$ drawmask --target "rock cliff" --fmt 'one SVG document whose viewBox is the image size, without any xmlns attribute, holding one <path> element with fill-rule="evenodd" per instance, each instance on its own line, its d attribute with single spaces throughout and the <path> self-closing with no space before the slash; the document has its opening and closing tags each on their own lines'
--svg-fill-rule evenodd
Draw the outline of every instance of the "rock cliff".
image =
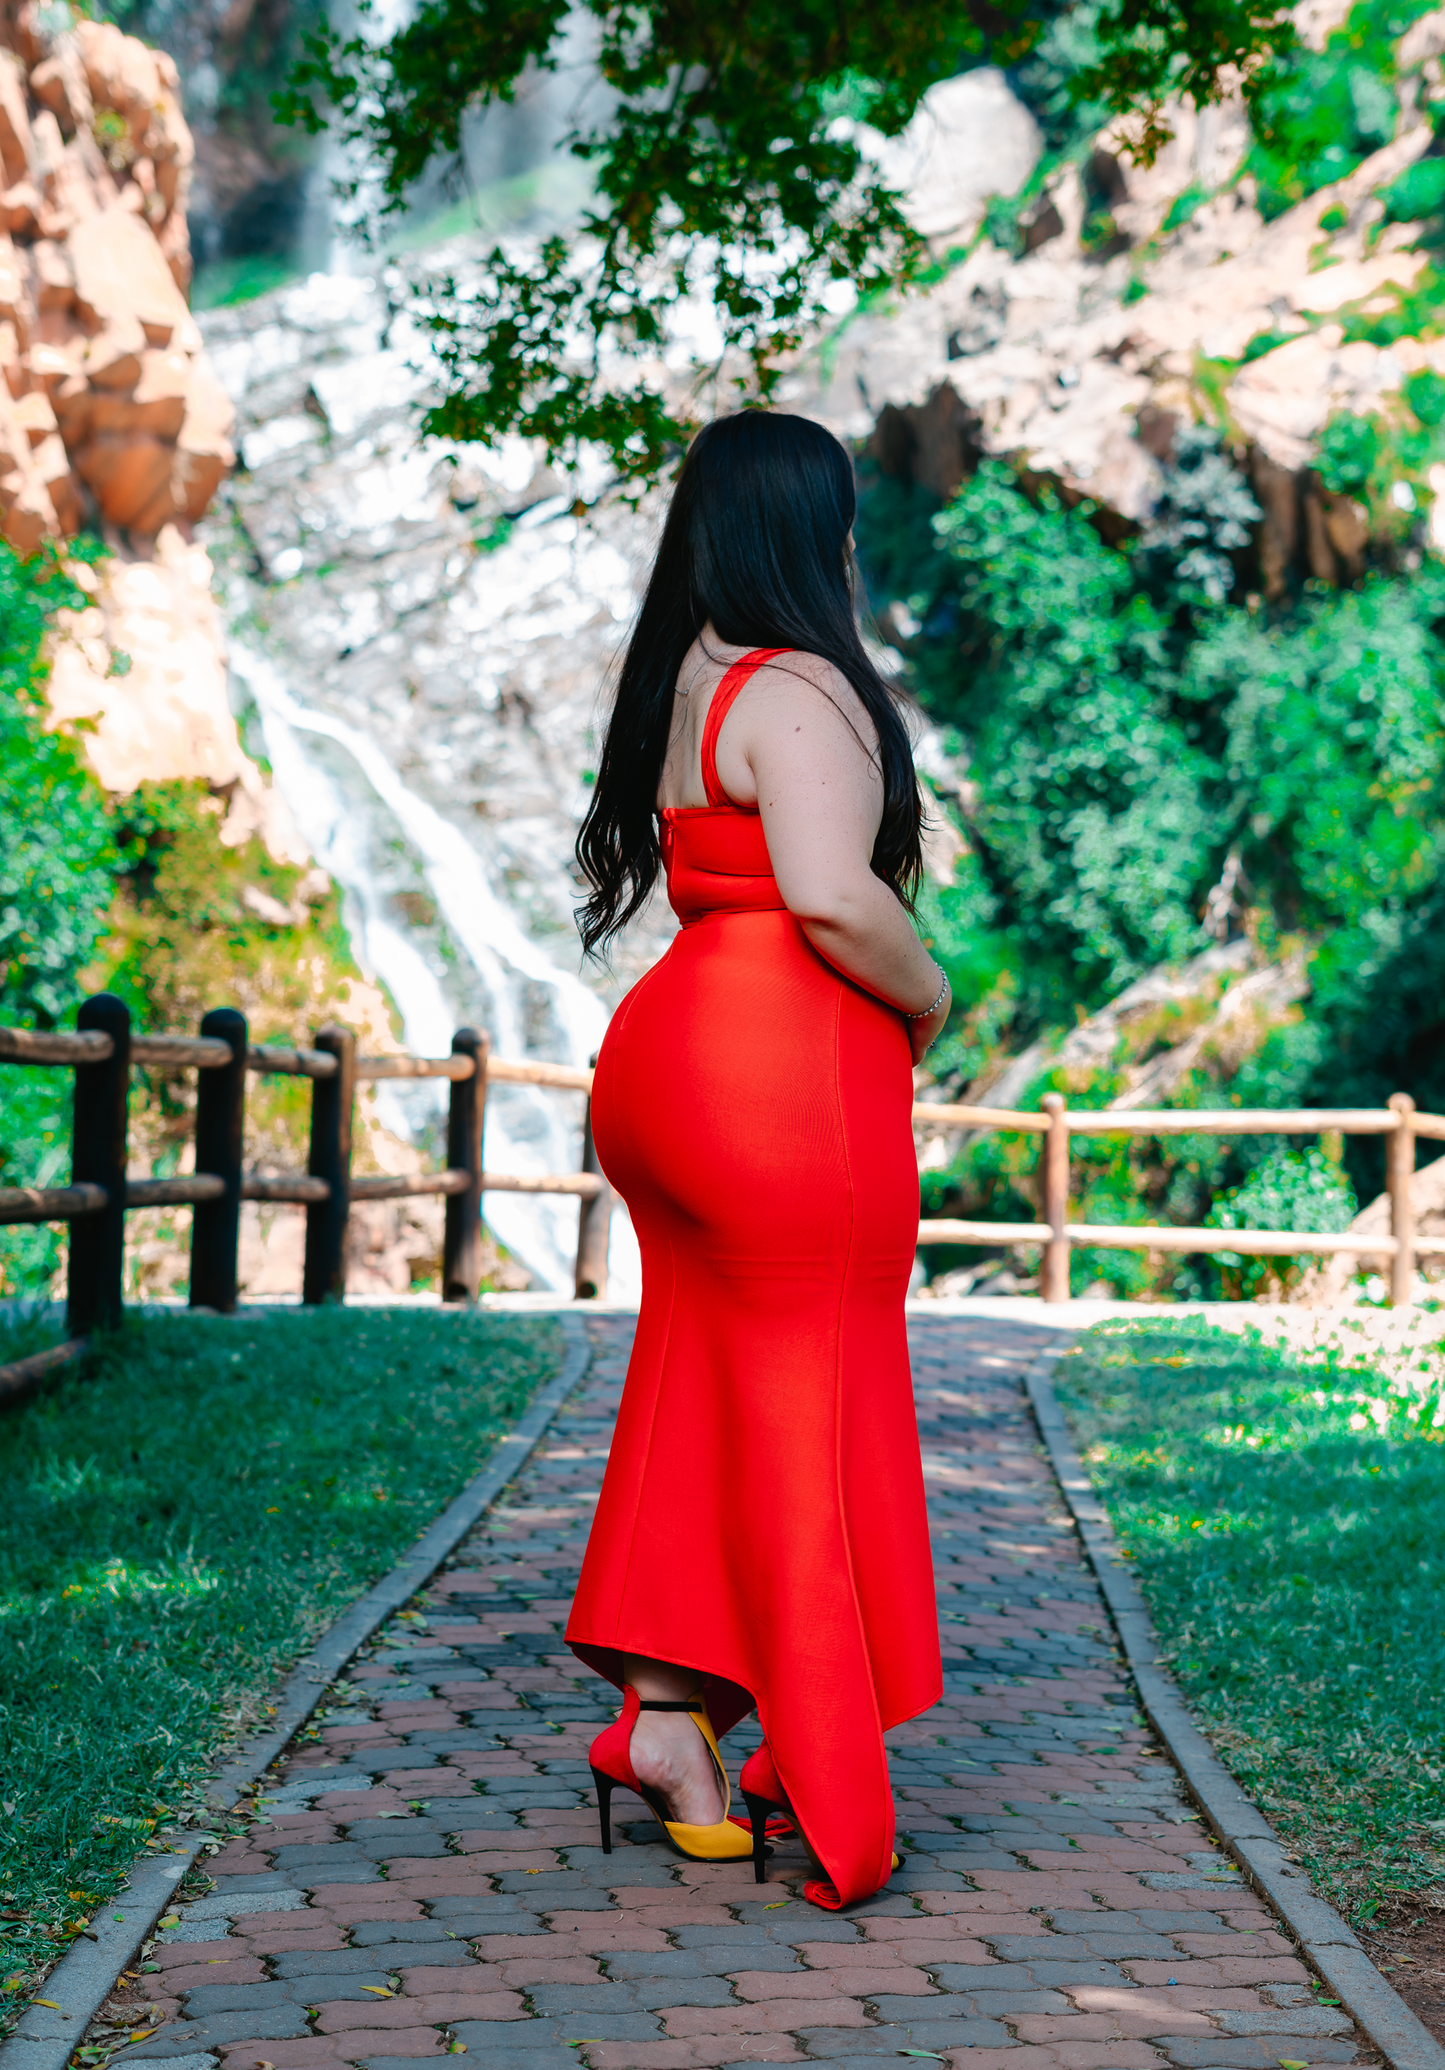
<svg viewBox="0 0 1445 2070">
<path fill-rule="evenodd" d="M 0 502 L 0 533 L 21 552 L 33 551 L 45 537 L 76 533 L 92 512 L 106 526 L 152 538 L 170 521 L 198 519 L 232 462 L 230 404 L 207 362 L 186 298 L 191 267 L 185 209 L 192 153 L 173 62 L 111 24 L 83 19 L 58 29 L 69 13 L 31 0 L 5 0 L 0 12 Z"/>
</svg>

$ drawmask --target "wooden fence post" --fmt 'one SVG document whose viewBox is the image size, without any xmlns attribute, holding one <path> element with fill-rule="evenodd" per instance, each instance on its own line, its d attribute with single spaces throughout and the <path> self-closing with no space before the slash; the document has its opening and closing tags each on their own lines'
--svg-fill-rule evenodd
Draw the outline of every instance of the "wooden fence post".
<svg viewBox="0 0 1445 2070">
<path fill-rule="evenodd" d="M 1044 1247 L 1041 1276 L 1041 1293 L 1044 1303 L 1062 1303 L 1070 1299 L 1070 1241 L 1065 1233 L 1070 1179 L 1069 1130 L 1064 1097 L 1056 1092 L 1044 1095 L 1041 1108 L 1051 1117 L 1043 1148 L 1043 1217 L 1053 1233 Z"/>
<path fill-rule="evenodd" d="M 1415 1274 L 1415 1217 L 1412 1189 L 1415 1160 L 1415 1132 L 1412 1119 L 1416 1104 L 1410 1094 L 1399 1092 L 1389 1097 L 1388 1105 L 1398 1116 L 1399 1126 L 1387 1136 L 1386 1151 L 1387 1188 L 1391 1210 L 1391 1232 L 1399 1246 L 1391 1262 L 1391 1305 L 1408 1307 L 1413 1302 Z"/>
<path fill-rule="evenodd" d="M 326 1179 L 330 1190 L 328 1199 L 307 1205 L 302 1301 L 306 1306 L 344 1300 L 346 1271 L 345 1248 L 350 1203 L 349 1195 L 355 1079 L 356 1037 L 351 1031 L 330 1023 L 317 1032 L 313 1046 L 337 1057 L 337 1071 L 330 1077 L 314 1077 L 308 1174 Z"/>
<path fill-rule="evenodd" d="M 234 1008 L 209 1010 L 200 1023 L 200 1035 L 229 1042 L 232 1062 L 222 1067 L 198 1070 L 195 1130 L 195 1170 L 220 1176 L 227 1186 L 222 1198 L 196 1203 L 193 1209 L 189 1305 L 229 1314 L 236 1306 L 238 1283 L 238 1254 L 247 1070 L 248 1026 L 245 1016 Z"/>
<path fill-rule="evenodd" d="M 597 1156 L 592 1131 L 590 1095 L 585 1107 L 581 1171 L 596 1175 L 602 1182 L 602 1191 L 590 1198 L 583 1198 L 579 1204 L 579 1224 L 575 1276 L 575 1298 L 580 1299 L 606 1298 L 607 1289 L 608 1253 L 612 1207 L 612 1196 Z M 595 1053 L 589 1061 L 594 1069 L 598 1059 Z"/>
<path fill-rule="evenodd" d="M 446 1197 L 441 1295 L 444 1303 L 476 1301 L 481 1278 L 482 1197 L 487 1062 L 491 1038 L 474 1028 L 457 1029 L 452 1041 L 452 1054 L 471 1057 L 475 1068 L 471 1077 L 451 1080 L 447 1138 L 447 1167 L 466 1171 L 473 1181 L 466 1192 Z"/>
<path fill-rule="evenodd" d="M 69 1224 L 67 1332 L 71 1338 L 86 1337 L 96 1328 L 117 1325 L 122 1314 L 131 1014 L 122 1000 L 104 993 L 87 998 L 79 1007 L 78 1029 L 100 1031 L 112 1037 L 112 1055 L 102 1061 L 75 1065 L 72 1141 L 72 1184 L 95 1183 L 107 1189 L 106 1209 L 74 1220 Z"/>
</svg>

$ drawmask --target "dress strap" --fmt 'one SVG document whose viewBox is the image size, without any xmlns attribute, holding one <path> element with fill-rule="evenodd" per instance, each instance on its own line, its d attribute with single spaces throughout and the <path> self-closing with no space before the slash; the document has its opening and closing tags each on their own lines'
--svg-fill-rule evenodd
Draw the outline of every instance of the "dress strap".
<svg viewBox="0 0 1445 2070">
<path fill-rule="evenodd" d="M 751 651 L 727 670 L 713 696 L 706 719 L 701 749 L 701 770 L 708 804 L 716 808 L 731 803 L 718 778 L 715 760 L 716 745 L 721 726 L 736 697 L 758 668 L 780 655 L 792 651 L 788 649 L 759 649 Z"/>
</svg>

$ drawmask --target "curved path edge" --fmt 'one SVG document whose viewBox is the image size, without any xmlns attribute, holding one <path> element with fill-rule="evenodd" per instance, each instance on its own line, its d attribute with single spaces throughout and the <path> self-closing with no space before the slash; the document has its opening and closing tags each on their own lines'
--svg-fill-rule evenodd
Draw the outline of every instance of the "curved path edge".
<svg viewBox="0 0 1445 2070">
<path fill-rule="evenodd" d="M 1123 1562 L 1109 1517 L 1094 1493 L 1051 1383 L 1059 1351 L 1042 1353 L 1024 1376 L 1031 1406 L 1053 1469 L 1108 1607 L 1147 1718 L 1169 1752 L 1206 1820 L 1253 1884 L 1278 1913 L 1306 1955 L 1393 2070 L 1445 2070 L 1445 2052 L 1374 1965 L 1353 1931 L 1331 1905 L 1313 1893 L 1304 1874 L 1291 1864 L 1273 1828 L 1224 1767 L 1193 1720 L 1174 1679 L 1158 1664 L 1159 1640 L 1138 1584 Z"/>
<path fill-rule="evenodd" d="M 322 1701 L 338 1673 L 381 1624 L 425 1584 L 526 1463 L 559 1408 L 583 1379 L 593 1354 L 583 1318 L 564 1313 L 557 1317 L 565 1340 L 560 1371 L 537 1394 L 523 1416 L 496 1444 L 484 1466 L 387 1574 L 328 1627 L 277 1691 L 274 1720 L 222 1767 L 207 1790 L 207 1800 L 216 1811 L 227 1810 L 238 1794 L 261 1778 Z M 211 1834 L 174 1834 L 168 1854 L 140 1858 L 130 1872 L 126 1887 L 108 1904 L 44 1980 L 43 1989 L 52 2006 L 34 1999 L 0 2049 L 0 2070 L 64 2070 L 70 2054 L 167 1907 Z"/>
</svg>

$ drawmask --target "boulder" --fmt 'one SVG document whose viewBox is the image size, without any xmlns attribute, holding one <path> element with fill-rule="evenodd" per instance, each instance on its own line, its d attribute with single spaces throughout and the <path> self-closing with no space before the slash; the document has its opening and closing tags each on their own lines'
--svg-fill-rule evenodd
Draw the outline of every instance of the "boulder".
<svg viewBox="0 0 1445 2070">
<path fill-rule="evenodd" d="M 68 536 L 89 523 L 132 535 L 142 549 L 168 524 L 199 519 L 233 460 L 230 406 L 208 365 L 185 298 L 192 267 L 185 207 L 195 147 L 180 108 L 178 75 L 172 61 L 111 23 L 82 19 L 61 27 L 64 12 L 24 0 L 0 0 L 0 372 L 21 417 L 0 422 L 8 456 L 0 491 L 0 537 L 29 552 L 47 535 Z"/>
</svg>

